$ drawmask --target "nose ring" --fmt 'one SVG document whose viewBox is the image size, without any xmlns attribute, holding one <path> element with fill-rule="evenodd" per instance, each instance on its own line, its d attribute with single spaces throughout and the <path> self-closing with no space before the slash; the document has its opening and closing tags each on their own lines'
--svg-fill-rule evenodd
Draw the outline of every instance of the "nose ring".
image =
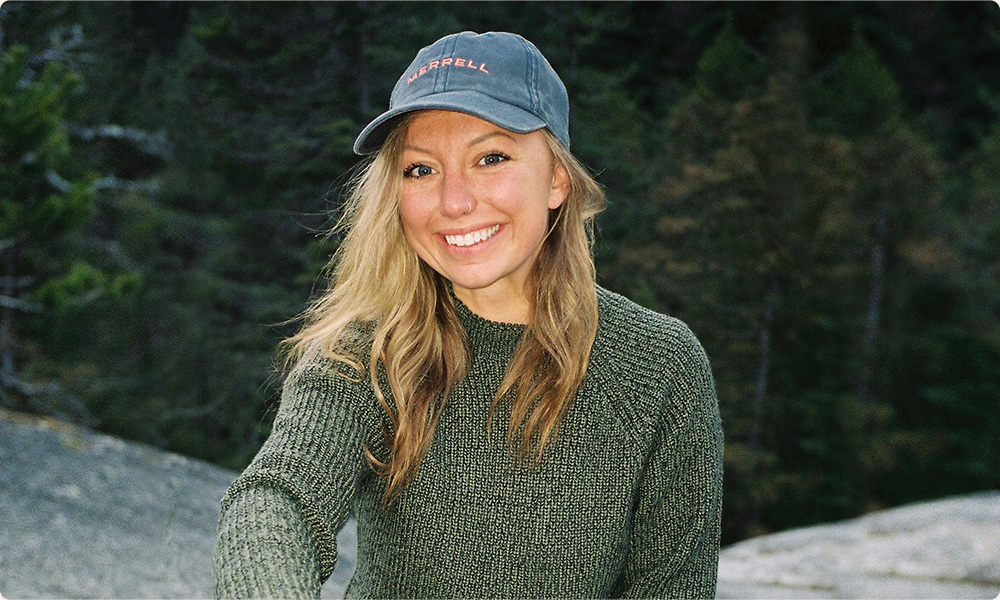
<svg viewBox="0 0 1000 600">
<path fill-rule="evenodd" d="M 463 214 L 467 215 L 471 214 L 472 210 L 471 202 L 467 202 L 468 206 L 468 210 Z"/>
</svg>

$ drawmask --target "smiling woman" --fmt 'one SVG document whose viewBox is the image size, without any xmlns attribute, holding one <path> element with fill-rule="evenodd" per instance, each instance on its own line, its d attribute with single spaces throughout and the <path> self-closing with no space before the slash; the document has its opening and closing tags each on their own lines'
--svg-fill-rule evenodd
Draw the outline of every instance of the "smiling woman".
<svg viewBox="0 0 1000 600">
<path fill-rule="evenodd" d="M 568 194 L 569 184 L 565 167 L 556 163 L 541 130 L 525 134 L 510 133 L 478 117 L 454 111 L 432 110 L 417 112 L 407 127 L 403 156 L 404 180 L 400 200 L 400 213 L 406 239 L 420 258 L 452 283 L 454 294 L 480 316 L 498 322 L 529 323 L 532 302 L 528 295 L 528 277 L 550 225 L 549 212 L 560 207 Z"/>
<path fill-rule="evenodd" d="M 225 494 L 215 559 L 216 593 L 221 596 L 315 597 L 337 561 L 336 534 L 354 508 L 358 518 L 358 565 L 346 595 L 357 597 L 714 597 L 719 545 L 722 434 L 712 376 L 704 351 L 685 325 L 596 286 L 591 249 L 592 220 L 605 204 L 601 188 L 570 153 L 566 88 L 535 46 L 514 33 L 452 34 L 421 50 L 394 87 L 389 110 L 361 131 L 354 150 L 372 156 L 353 186 L 328 290 L 305 312 L 303 329 L 283 343 L 289 370 L 273 432 L 253 462 Z M 503 440 L 492 435 L 494 421 L 507 424 Z"/>
</svg>

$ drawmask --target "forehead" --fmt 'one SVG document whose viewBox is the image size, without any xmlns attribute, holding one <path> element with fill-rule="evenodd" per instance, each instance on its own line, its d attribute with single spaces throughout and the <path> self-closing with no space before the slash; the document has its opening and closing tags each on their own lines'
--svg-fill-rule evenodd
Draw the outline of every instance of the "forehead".
<svg viewBox="0 0 1000 600">
<path fill-rule="evenodd" d="M 432 109 L 416 111 L 409 120 L 407 132 L 408 136 L 432 134 L 438 132 L 447 132 L 452 134 L 467 130 L 479 131 L 486 130 L 494 130 L 507 131 L 496 125 L 479 117 L 458 111 Z M 513 136 L 513 132 L 508 132 Z"/>
<path fill-rule="evenodd" d="M 540 141 L 545 142 L 540 131 L 523 134 L 508 130 L 479 117 L 458 111 L 432 109 L 416 111 L 409 120 L 405 137 L 408 144 L 418 141 L 465 142 L 474 141 L 487 134 L 497 134 L 497 137 L 504 137 L 519 143 L 530 142 L 533 137 L 538 136 Z"/>
</svg>

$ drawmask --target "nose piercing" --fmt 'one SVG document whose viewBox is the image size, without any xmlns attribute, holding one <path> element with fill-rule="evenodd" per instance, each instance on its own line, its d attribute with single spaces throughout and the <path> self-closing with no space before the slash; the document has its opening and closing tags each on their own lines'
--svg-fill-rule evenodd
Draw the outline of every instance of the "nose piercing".
<svg viewBox="0 0 1000 600">
<path fill-rule="evenodd" d="M 467 202 L 468 206 L 468 210 L 463 214 L 467 215 L 471 214 L 472 210 L 471 202 Z"/>
</svg>

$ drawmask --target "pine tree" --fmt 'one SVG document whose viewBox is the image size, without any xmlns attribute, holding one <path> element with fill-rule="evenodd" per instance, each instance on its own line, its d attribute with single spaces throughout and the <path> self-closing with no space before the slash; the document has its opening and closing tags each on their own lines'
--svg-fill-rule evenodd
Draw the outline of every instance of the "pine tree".
<svg viewBox="0 0 1000 600">
<path fill-rule="evenodd" d="M 48 62 L 38 74 L 28 67 L 28 48 L 16 45 L 4 54 L 0 63 L 0 181 L 0 261 L 0 393 L 6 405 L 20 406 L 25 403 L 38 409 L 46 396 L 60 396 L 60 401 L 49 410 L 81 409 L 52 382 L 33 382 L 23 377 L 23 364 L 31 360 L 24 332 L 33 320 L 51 318 L 50 312 L 67 305 L 84 303 L 104 293 L 119 289 L 123 281 L 108 276 L 98 268 L 68 252 L 65 244 L 68 237 L 82 228 L 95 213 L 93 178 L 84 176 L 67 181 L 62 172 L 70 151 L 65 115 L 70 98 L 79 84 L 79 77 L 57 63 Z"/>
<path fill-rule="evenodd" d="M 658 257 L 656 269 L 673 282 L 679 314 L 701 332 L 714 364 L 727 430 L 727 489 L 742 501 L 728 504 L 729 536 L 742 537 L 749 533 L 815 520 L 819 514 L 836 515 L 848 512 L 852 495 L 843 433 L 851 426 L 844 414 L 847 384 L 841 364 L 849 361 L 848 332 L 857 330 L 848 310 L 857 304 L 848 294 L 830 294 L 827 290 L 854 290 L 857 268 L 851 262 L 850 216 L 845 201 L 857 183 L 850 169 L 849 144 L 815 128 L 809 105 L 808 39 L 794 20 L 786 22 L 766 55 L 771 75 L 759 86 L 749 79 L 741 90 L 726 82 L 717 94 L 712 74 L 736 71 L 756 52 L 724 50 L 746 48 L 727 25 L 699 65 L 708 70 L 694 78 L 702 83 L 678 103 L 667 130 L 680 170 L 661 189 L 660 241 L 648 249 Z"/>
</svg>

